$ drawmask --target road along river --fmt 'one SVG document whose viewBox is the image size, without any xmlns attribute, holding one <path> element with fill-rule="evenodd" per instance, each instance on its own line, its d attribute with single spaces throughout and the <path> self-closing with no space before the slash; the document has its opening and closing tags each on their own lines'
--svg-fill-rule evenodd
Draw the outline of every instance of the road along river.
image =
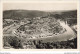
<svg viewBox="0 0 80 54">
<path fill-rule="evenodd" d="M 60 41 L 65 41 L 76 38 L 77 36 L 75 32 L 66 24 L 62 21 L 59 20 L 58 22 L 60 22 L 60 25 L 67 30 L 67 31 L 61 34 L 49 36 L 43 37 L 39 38 L 41 37 L 37 38 L 28 38 L 26 39 L 33 40 L 35 39 L 36 40 L 43 40 L 44 42 L 48 42 L 55 41 L 53 42 Z M 3 29 L 3 33 L 5 30 L 5 34 L 4 32 L 3 36 L 14 36 L 14 35 L 6 33 L 6 32 L 10 32 L 15 29 L 19 28 L 21 25 L 15 25 L 13 24 Z"/>
<path fill-rule="evenodd" d="M 49 36 L 41 38 L 35 38 L 33 39 L 39 40 L 43 40 L 43 42 L 50 42 L 55 41 L 53 42 L 60 41 L 64 41 L 71 40 L 77 37 L 77 34 L 67 25 L 69 24 L 66 24 L 62 21 L 57 21 L 60 22 L 60 25 L 67 30 L 67 31 L 61 34 Z"/>
</svg>

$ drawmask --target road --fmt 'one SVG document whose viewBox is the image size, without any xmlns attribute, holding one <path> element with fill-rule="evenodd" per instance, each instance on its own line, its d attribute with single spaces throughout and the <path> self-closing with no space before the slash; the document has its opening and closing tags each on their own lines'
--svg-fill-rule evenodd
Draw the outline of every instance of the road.
<svg viewBox="0 0 80 54">
<path fill-rule="evenodd" d="M 67 30 L 67 31 L 61 34 L 49 36 L 41 38 L 34 38 L 37 40 L 45 40 L 42 42 L 46 42 L 49 41 L 47 42 L 55 41 L 53 42 L 60 41 L 64 41 L 71 40 L 77 37 L 76 33 L 67 25 L 69 24 L 65 24 L 63 21 L 59 21 L 61 26 Z"/>
<path fill-rule="evenodd" d="M 15 30 L 21 26 L 19 25 L 14 23 L 14 24 L 11 25 L 4 28 L 3 29 L 3 35 L 6 36 L 13 36 L 12 31 Z"/>
<path fill-rule="evenodd" d="M 76 35 L 74 31 L 66 24 L 62 21 L 59 21 L 61 26 L 67 30 L 67 31 L 62 34 L 55 35 L 51 36 L 47 36 L 46 38 L 46 36 L 41 38 L 40 37 L 38 38 L 30 38 L 33 39 L 41 40 L 48 41 L 65 41 L 71 39 L 76 38 Z M 3 29 L 4 33 L 3 35 L 6 36 L 11 36 L 13 34 L 9 33 L 13 31 L 12 30 L 16 29 L 21 26 L 19 25 L 15 25 L 13 24 Z"/>
</svg>

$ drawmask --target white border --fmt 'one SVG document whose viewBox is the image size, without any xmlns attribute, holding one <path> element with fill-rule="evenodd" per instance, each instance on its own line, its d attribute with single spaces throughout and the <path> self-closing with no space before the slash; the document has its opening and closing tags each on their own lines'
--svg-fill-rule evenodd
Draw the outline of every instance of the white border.
<svg viewBox="0 0 80 54">
<path fill-rule="evenodd" d="M 33 1 L 29 0 L 23 1 L 25 0 L 21 1 L 23 0 L 13 0 L 15 1 L 11 0 L 4 0 L 0 2 L 1 6 L 0 4 L 0 23 L 1 21 L 0 26 L 1 30 L 0 28 L 0 36 L 1 34 L 0 38 L 1 38 L 0 44 L 1 42 L 0 47 L 1 51 L 67 51 L 65 50 L 70 51 L 79 51 L 80 49 L 79 43 L 80 45 L 79 41 L 80 41 L 79 37 L 80 39 L 80 34 L 79 33 L 80 29 L 79 26 L 80 28 L 79 22 L 80 24 L 79 19 L 80 21 L 79 17 L 79 13 L 80 15 L 79 10 L 79 1 L 77 0 L 66 0 L 56 1 L 57 0 L 54 1 L 50 0 L 52 1 L 46 0 L 48 1 L 43 0 L 45 1 L 40 0 L 36 1 L 37 0 Z M 12 49 L 14 50 L 8 49 L 3 49 L 2 46 L 2 35 L 3 37 L 2 31 L 3 33 L 2 26 L 2 20 L 3 16 L 2 18 L 3 12 L 2 14 L 3 9 L 2 11 L 3 5 L 2 7 L 3 3 L 12 3 L 10 2 L 14 3 L 18 3 L 16 2 L 21 3 L 34 3 L 32 2 L 37 3 L 37 2 L 42 3 L 47 3 L 45 2 L 50 3 L 61 2 L 65 2 L 66 1 L 66 3 L 69 2 L 67 3 L 72 2 L 77 2 L 77 7 L 78 5 L 77 10 L 77 12 L 78 16 L 77 14 L 78 24 L 78 32 L 77 37 L 78 35 L 77 39 L 78 37 L 78 49 Z"/>
</svg>

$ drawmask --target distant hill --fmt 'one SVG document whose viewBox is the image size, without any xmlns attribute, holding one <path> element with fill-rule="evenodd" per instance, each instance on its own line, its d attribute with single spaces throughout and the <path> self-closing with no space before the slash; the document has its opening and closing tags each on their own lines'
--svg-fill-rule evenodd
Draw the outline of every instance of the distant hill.
<svg viewBox="0 0 80 54">
<path fill-rule="evenodd" d="M 31 10 L 6 10 L 8 11 L 3 11 L 3 16 L 4 20 L 6 18 L 18 19 L 17 18 L 21 19 L 20 18 L 24 19 L 22 18 L 30 18 L 42 16 L 46 16 L 48 14 L 45 12 L 41 11 L 37 11 L 33 10 L 35 11 Z"/>
<path fill-rule="evenodd" d="M 54 13 L 54 12 L 49 15 L 58 19 L 62 19 L 71 18 L 77 18 L 77 10 L 71 10 L 73 11 L 69 11 L 57 12 Z"/>
<path fill-rule="evenodd" d="M 31 10 L 7 10 L 3 11 L 3 19 L 20 19 L 27 18 L 40 17 L 54 17 L 58 19 L 59 17 L 59 19 L 62 18 L 62 19 L 69 18 L 77 18 L 77 10 L 68 11 L 56 12 L 47 12 L 43 11 Z"/>
</svg>

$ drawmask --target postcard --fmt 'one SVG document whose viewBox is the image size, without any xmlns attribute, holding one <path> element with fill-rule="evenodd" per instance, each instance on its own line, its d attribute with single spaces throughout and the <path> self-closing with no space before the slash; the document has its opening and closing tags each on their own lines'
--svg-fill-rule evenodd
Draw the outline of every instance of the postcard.
<svg viewBox="0 0 80 54">
<path fill-rule="evenodd" d="M 0 33 L 2 34 L 0 38 L 1 38 L 1 50 L 14 50 L 12 51 L 17 50 L 43 50 L 41 51 L 46 50 L 79 50 L 79 41 L 78 28 L 79 30 L 78 25 L 78 17 L 79 19 L 78 11 L 79 13 L 78 5 L 78 1 L 51 1 L 47 2 L 49 1 L 21 1 L 23 2 L 19 1 L 14 1 L 16 2 L 11 1 L 7 2 L 9 1 L 3 1 L 1 4 L 1 22 L 2 22 L 1 24 L 2 28 Z"/>
</svg>

